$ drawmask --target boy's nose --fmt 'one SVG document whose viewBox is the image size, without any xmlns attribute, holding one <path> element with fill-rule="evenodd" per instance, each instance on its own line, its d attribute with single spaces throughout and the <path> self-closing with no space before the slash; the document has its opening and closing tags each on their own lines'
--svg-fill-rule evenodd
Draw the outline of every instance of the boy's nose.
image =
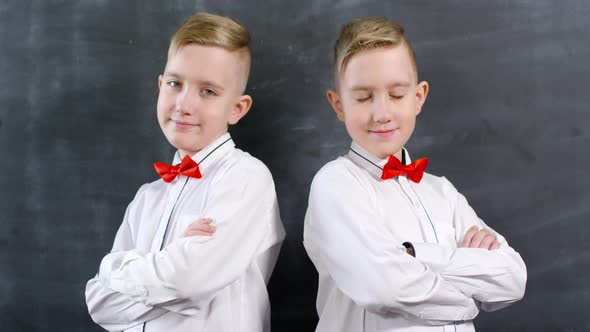
<svg viewBox="0 0 590 332">
<path fill-rule="evenodd" d="M 179 94 L 177 95 L 176 106 L 176 112 L 180 112 L 184 114 L 192 114 L 197 105 L 198 101 L 198 97 L 193 94 L 188 90 L 184 90 Z"/>
<path fill-rule="evenodd" d="M 391 105 L 389 105 L 388 101 L 382 98 L 378 98 L 374 101 L 372 112 L 374 122 L 385 123 L 391 121 L 392 113 L 391 109 Z"/>
</svg>

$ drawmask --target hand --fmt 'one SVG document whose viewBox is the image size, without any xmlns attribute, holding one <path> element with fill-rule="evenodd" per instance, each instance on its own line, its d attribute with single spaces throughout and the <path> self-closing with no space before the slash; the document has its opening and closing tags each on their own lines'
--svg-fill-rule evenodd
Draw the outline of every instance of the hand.
<svg viewBox="0 0 590 332">
<path fill-rule="evenodd" d="M 198 236 L 211 236 L 216 232 L 216 227 L 211 225 L 212 221 L 210 218 L 202 218 L 192 222 L 182 234 L 181 237 Z"/>
<path fill-rule="evenodd" d="M 490 250 L 499 249 L 500 245 L 496 237 L 490 230 L 486 229 L 480 229 L 474 225 L 467 230 L 463 239 L 459 245 L 460 248 L 480 248 Z"/>
</svg>

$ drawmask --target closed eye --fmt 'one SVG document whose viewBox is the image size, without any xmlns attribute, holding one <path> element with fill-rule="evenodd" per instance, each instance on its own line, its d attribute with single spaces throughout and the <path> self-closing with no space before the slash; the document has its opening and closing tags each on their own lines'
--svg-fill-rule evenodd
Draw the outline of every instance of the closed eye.
<svg viewBox="0 0 590 332">
<path fill-rule="evenodd" d="M 364 97 L 360 98 L 355 98 L 357 102 L 363 103 L 364 102 L 368 101 L 373 97 L 369 95 L 369 96 Z"/>
</svg>

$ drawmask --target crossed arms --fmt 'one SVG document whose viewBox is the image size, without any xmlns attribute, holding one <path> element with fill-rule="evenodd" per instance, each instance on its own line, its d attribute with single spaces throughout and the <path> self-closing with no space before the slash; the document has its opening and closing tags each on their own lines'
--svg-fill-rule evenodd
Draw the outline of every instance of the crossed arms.
<svg viewBox="0 0 590 332">
<path fill-rule="evenodd" d="M 201 212 L 217 222 L 216 228 L 212 227 L 209 220 L 202 220 L 192 224 L 176 239 L 160 252 L 150 253 L 139 252 L 135 247 L 135 241 L 130 222 L 140 222 L 134 201 L 129 205 L 124 220 L 117 233 L 112 251 L 102 259 L 98 274 L 87 283 L 86 298 L 89 312 L 94 321 L 109 331 L 121 331 L 169 313 L 184 315 L 197 315 L 202 313 L 219 291 L 239 279 L 260 254 L 280 243 L 284 233 L 280 227 L 278 207 L 272 179 L 266 168 L 261 176 L 259 169 L 244 169 L 250 176 L 245 182 L 243 173 L 226 174 L 224 180 L 236 184 L 210 193 L 207 207 Z M 243 197 L 245 192 L 255 199 L 249 200 Z M 231 264 L 226 263 L 231 256 Z"/>
<path fill-rule="evenodd" d="M 349 200 L 348 193 L 366 190 L 356 181 L 343 181 L 347 174 L 331 170 L 315 179 L 312 185 L 304 240 L 313 262 L 321 262 L 319 269 L 325 269 L 339 289 L 356 303 L 372 312 L 379 313 L 396 312 L 409 319 L 432 325 L 440 325 L 472 319 L 478 314 L 480 308 L 487 311 L 497 310 L 523 297 L 526 280 L 526 268 L 520 256 L 509 246 L 504 238 L 485 225 L 476 215 L 463 196 L 446 180 L 447 196 L 452 203 L 454 229 L 461 230 L 462 238 L 457 238 L 457 248 L 440 244 L 412 242 L 417 256 L 408 255 L 402 241 L 391 241 L 396 237 L 379 222 L 368 222 L 381 218 L 370 204 L 361 200 Z"/>
</svg>

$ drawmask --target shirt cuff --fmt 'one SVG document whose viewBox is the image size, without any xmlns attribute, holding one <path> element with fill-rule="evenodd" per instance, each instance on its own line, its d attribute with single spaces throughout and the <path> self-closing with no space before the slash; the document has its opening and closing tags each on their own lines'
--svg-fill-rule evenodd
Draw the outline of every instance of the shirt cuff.
<svg viewBox="0 0 590 332">
<path fill-rule="evenodd" d="M 416 251 L 414 245 L 410 242 L 404 242 L 402 245 L 407 249 L 411 249 L 410 254 L 414 257 L 416 257 Z"/>
<path fill-rule="evenodd" d="M 117 292 L 130 296 L 136 301 L 140 297 L 146 297 L 148 293 L 146 288 L 139 285 L 136 285 L 125 278 L 122 271 L 129 263 L 142 257 L 137 250 L 127 251 L 113 252 L 104 257 L 101 263 L 99 273 L 99 280 L 102 282 L 103 286 Z"/>
</svg>

